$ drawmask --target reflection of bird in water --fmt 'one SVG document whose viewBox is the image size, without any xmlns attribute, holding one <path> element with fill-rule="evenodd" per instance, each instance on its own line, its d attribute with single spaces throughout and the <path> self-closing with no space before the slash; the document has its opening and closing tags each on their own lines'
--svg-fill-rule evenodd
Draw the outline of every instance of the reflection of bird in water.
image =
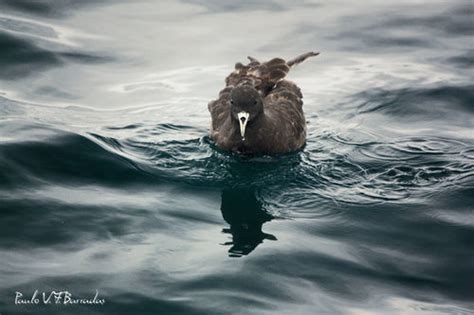
<svg viewBox="0 0 474 315">
<path fill-rule="evenodd" d="M 262 224 L 275 218 L 264 210 L 262 204 L 256 197 L 255 190 L 248 188 L 241 188 L 239 189 L 225 189 L 222 193 L 222 200 L 221 209 L 224 220 L 230 225 L 230 228 L 223 229 L 223 232 L 232 235 L 232 241 L 226 243 L 223 245 L 232 245 L 229 251 L 229 256 L 234 257 L 240 257 L 248 254 L 254 250 L 264 239 L 273 240 L 277 240 L 275 236 L 262 232 Z"/>
</svg>

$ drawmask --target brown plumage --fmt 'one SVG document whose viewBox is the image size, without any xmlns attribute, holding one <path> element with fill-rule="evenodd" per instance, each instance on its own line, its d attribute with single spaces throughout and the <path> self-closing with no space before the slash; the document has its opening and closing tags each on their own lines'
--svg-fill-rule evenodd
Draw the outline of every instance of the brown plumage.
<svg viewBox="0 0 474 315">
<path fill-rule="evenodd" d="M 309 52 L 288 61 L 278 58 L 262 63 L 251 57 L 247 58 L 251 61 L 246 65 L 237 62 L 234 71 L 225 79 L 226 87 L 220 91 L 218 99 L 210 102 L 208 106 L 212 120 L 211 137 L 222 150 L 247 154 L 276 154 L 285 153 L 297 150 L 305 144 L 306 136 L 306 122 L 303 111 L 302 93 L 294 83 L 284 79 L 288 73 L 291 67 L 304 61 L 309 57 L 318 55 L 318 53 Z"/>
</svg>

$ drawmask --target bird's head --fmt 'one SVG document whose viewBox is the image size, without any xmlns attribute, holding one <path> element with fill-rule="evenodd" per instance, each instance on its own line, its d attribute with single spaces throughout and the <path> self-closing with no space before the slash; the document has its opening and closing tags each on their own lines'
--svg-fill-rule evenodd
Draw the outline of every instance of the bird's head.
<svg viewBox="0 0 474 315">
<path fill-rule="evenodd" d="M 252 122 L 263 114 L 263 101 L 262 97 L 254 87 L 248 86 L 238 86 L 233 88 L 230 94 L 231 114 L 234 119 L 238 120 L 240 128 L 240 133 L 243 141 L 245 139 L 245 133 L 247 125 Z"/>
</svg>

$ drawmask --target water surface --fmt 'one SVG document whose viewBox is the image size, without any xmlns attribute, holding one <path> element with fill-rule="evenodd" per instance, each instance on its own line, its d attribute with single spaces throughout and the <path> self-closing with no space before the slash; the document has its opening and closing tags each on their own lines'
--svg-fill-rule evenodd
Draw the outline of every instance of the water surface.
<svg viewBox="0 0 474 315">
<path fill-rule="evenodd" d="M 54 1 L 0 0 L 0 314 L 471 314 L 473 309 L 474 235 L 474 83 L 474 5 L 472 1 L 327 1 L 244 1 L 237 3 L 217 1 Z M 262 60 L 277 56 L 289 58 L 314 49 L 322 54 L 294 69 L 289 77 L 302 88 L 309 136 L 304 150 L 280 157 L 243 158 L 217 151 L 207 134 L 210 121 L 206 103 L 216 97 L 234 63 L 250 55 Z M 97 289 L 106 301 L 105 305 L 14 305 L 17 290 L 29 297 L 35 291 L 67 290 L 77 297 L 93 297 Z"/>
</svg>

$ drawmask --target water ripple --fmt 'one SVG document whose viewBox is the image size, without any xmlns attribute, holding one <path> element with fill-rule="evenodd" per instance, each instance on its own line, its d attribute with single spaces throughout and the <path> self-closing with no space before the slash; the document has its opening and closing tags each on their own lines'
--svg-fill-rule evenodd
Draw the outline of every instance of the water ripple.
<svg viewBox="0 0 474 315">
<path fill-rule="evenodd" d="M 407 202 L 427 197 L 435 191 L 448 188 L 467 180 L 472 172 L 474 166 L 470 158 L 471 150 L 466 143 L 450 139 L 431 137 L 414 137 L 397 139 L 387 143 L 377 140 L 353 142 L 334 133 L 328 134 L 323 132 L 316 137 L 311 137 L 304 151 L 277 158 L 268 156 L 248 158 L 220 152 L 207 136 L 194 138 L 193 134 L 199 135 L 203 131 L 190 126 L 171 124 L 162 124 L 155 126 L 136 125 L 122 127 L 133 130 L 138 135 L 148 134 L 146 138 L 139 136 L 120 140 L 95 135 L 98 139 L 112 150 L 119 150 L 122 155 L 133 160 L 139 168 L 152 175 L 173 182 L 183 182 L 192 185 L 202 185 L 210 187 L 261 187 L 269 191 L 273 190 L 278 192 L 278 196 L 271 197 L 269 202 L 276 211 L 284 212 L 290 203 L 292 209 L 309 210 L 316 200 L 325 200 L 361 204 L 403 200 Z M 181 140 L 177 140 L 176 134 L 187 135 Z"/>
</svg>

